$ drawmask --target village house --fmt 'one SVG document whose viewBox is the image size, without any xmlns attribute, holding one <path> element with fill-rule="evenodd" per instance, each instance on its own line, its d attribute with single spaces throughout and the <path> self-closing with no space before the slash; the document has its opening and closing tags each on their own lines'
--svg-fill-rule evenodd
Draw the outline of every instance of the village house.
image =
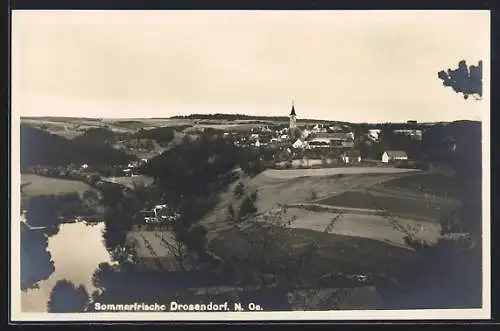
<svg viewBox="0 0 500 331">
<path fill-rule="evenodd" d="M 393 131 L 395 134 L 404 135 L 416 140 L 421 140 L 422 138 L 422 130 L 406 129 L 397 129 Z"/>
<path fill-rule="evenodd" d="M 351 133 L 337 132 L 327 132 L 323 133 L 313 133 L 308 137 L 307 141 L 311 147 L 314 146 L 325 146 L 323 145 L 331 146 L 347 148 L 354 148 L 354 142 Z"/>
<path fill-rule="evenodd" d="M 397 150 L 388 150 L 383 153 L 381 159 L 382 162 L 385 163 L 402 160 L 408 160 L 408 157 L 406 152 L 405 151 Z"/>
<path fill-rule="evenodd" d="M 346 164 L 353 163 L 357 163 L 361 162 L 361 154 L 359 150 L 346 150 L 341 156 L 341 161 Z"/>
<path fill-rule="evenodd" d="M 310 148 L 308 143 L 304 140 L 299 138 L 292 144 L 292 147 L 295 149 L 306 149 Z"/>
<path fill-rule="evenodd" d="M 381 130 L 382 129 L 369 129 L 368 132 L 368 137 L 372 139 L 373 140 L 378 140 L 380 136 Z"/>
<path fill-rule="evenodd" d="M 303 129 L 305 130 L 302 130 L 301 135 L 302 140 L 304 140 L 308 138 L 308 137 L 311 133 L 311 131 L 307 129 Z"/>
<path fill-rule="evenodd" d="M 327 133 L 328 131 L 328 127 L 323 124 L 318 124 L 314 126 L 312 130 L 313 133 Z"/>
</svg>

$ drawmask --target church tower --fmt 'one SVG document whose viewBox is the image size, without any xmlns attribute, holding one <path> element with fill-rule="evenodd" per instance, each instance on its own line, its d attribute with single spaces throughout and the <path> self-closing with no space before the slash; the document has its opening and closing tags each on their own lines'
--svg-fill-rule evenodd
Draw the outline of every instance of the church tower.
<svg viewBox="0 0 500 331">
<path fill-rule="evenodd" d="M 289 114 L 290 119 L 289 126 L 290 130 L 296 128 L 296 114 L 294 106 L 294 102 L 292 100 L 292 107 L 290 115 Z"/>
</svg>

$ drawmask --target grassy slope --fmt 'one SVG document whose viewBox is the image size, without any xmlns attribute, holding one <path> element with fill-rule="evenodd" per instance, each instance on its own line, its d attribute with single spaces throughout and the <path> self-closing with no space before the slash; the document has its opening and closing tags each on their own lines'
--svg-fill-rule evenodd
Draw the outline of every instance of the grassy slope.
<svg viewBox="0 0 500 331">
<path fill-rule="evenodd" d="M 84 182 L 64 179 L 53 178 L 30 174 L 21 174 L 21 183 L 31 183 L 23 188 L 23 191 L 27 198 L 28 198 L 40 195 L 60 195 L 77 192 L 81 197 L 83 193 L 88 190 L 93 190 L 99 193 L 99 192 Z"/>
<path fill-rule="evenodd" d="M 451 177 L 436 173 L 424 173 L 422 174 L 418 174 L 395 179 L 385 182 L 382 186 L 386 188 L 392 188 L 409 190 L 415 192 L 421 193 L 426 191 L 430 194 L 440 197 L 447 198 L 459 198 L 459 185 Z"/>
<path fill-rule="evenodd" d="M 256 205 L 259 211 L 265 211 L 274 208 L 280 204 L 286 204 L 303 202 L 312 200 L 313 196 L 317 199 L 327 198 L 332 195 L 339 194 L 349 189 L 367 187 L 400 176 L 399 174 L 375 174 L 353 175 L 339 177 L 333 176 L 319 176 L 288 178 L 280 178 L 268 175 L 269 170 L 251 179 L 246 177 L 241 180 L 244 183 L 246 195 L 256 190 L 258 194 Z M 213 211 L 200 222 L 207 227 L 209 231 L 209 239 L 216 236 L 219 231 L 231 226 L 227 219 L 227 209 L 231 203 L 235 209 L 239 207 L 242 199 L 235 199 L 233 191 L 237 183 L 234 183 L 226 193 L 221 194 L 220 201 Z"/>
<path fill-rule="evenodd" d="M 398 215 L 438 222 L 442 215 L 449 212 L 454 209 L 456 205 L 433 202 L 429 199 L 415 199 L 406 197 L 375 195 L 363 192 L 346 192 L 317 202 L 320 204 L 342 207 L 347 207 L 385 210 Z"/>
<path fill-rule="evenodd" d="M 303 229 L 295 229 L 290 233 L 284 234 L 283 244 L 289 256 L 300 255 L 306 244 L 312 243 L 319 244 L 319 248 L 303 267 L 294 268 L 296 276 L 311 279 L 317 278 L 331 272 L 337 272 L 345 274 L 363 274 L 380 275 L 390 273 L 396 264 L 399 267 L 411 262 L 414 252 L 406 249 L 392 246 L 379 241 L 363 238 L 338 235 Z M 235 229 L 224 230 L 219 237 L 212 241 L 209 248 L 217 255 L 224 259 L 228 259 L 235 255 L 240 256 L 245 254 L 254 238 L 259 238 L 262 234 L 258 227 L 254 229 L 249 236 L 245 236 L 239 231 Z M 277 265 L 284 260 L 287 256 L 275 256 Z"/>
<path fill-rule="evenodd" d="M 101 193 L 84 182 L 78 181 L 53 178 L 30 174 L 21 174 L 21 183 L 28 185 L 23 185 L 21 199 L 21 208 L 25 208 L 30 198 L 42 195 L 62 195 L 70 193 L 78 193 L 82 198 L 84 191 L 91 190 L 97 192 L 98 196 L 101 197 Z M 96 210 L 97 216 L 101 215 L 104 211 L 104 207 L 101 205 L 97 205 Z"/>
<path fill-rule="evenodd" d="M 248 194 L 257 188 L 258 196 L 256 205 L 260 213 L 281 204 L 306 202 L 312 203 L 333 204 L 341 207 L 380 208 L 381 204 L 394 214 L 402 214 L 409 216 L 416 214 L 436 222 L 445 210 L 456 207 L 456 203 L 442 200 L 432 206 L 425 199 L 424 193 L 415 189 L 415 185 L 422 179 L 422 183 L 439 183 L 434 190 L 428 192 L 437 194 L 436 190 L 443 188 L 445 182 L 430 175 L 384 174 L 378 175 L 329 176 L 303 177 L 286 179 L 270 178 L 263 173 L 251 179 L 243 179 Z M 329 272 L 336 271 L 344 273 L 370 273 L 376 275 L 386 274 L 397 268 L 403 268 L 413 260 L 413 251 L 393 245 L 401 240 L 395 240 L 397 230 L 393 230 L 390 224 L 385 224 L 372 215 L 375 223 L 367 216 L 364 220 L 362 210 L 360 215 L 346 215 L 345 220 L 340 221 L 345 229 L 336 234 L 322 232 L 322 228 L 315 230 L 300 228 L 294 229 L 294 234 L 285 239 L 289 255 L 298 254 L 306 243 L 318 243 L 320 247 L 312 259 L 309 267 L 296 271 L 306 276 L 316 276 Z M 221 195 L 221 201 L 212 213 L 201 222 L 208 227 L 210 240 L 209 247 L 216 255 L 226 259 L 234 255 L 245 255 L 249 248 L 248 242 L 252 240 L 252 235 L 259 236 L 258 230 L 248 237 L 244 238 L 243 233 L 227 220 L 227 208 L 230 203 L 237 208 L 241 200 L 234 197 L 233 187 L 226 193 Z M 327 217 L 327 212 L 304 211 L 301 217 L 310 218 Z M 375 195 L 371 197 L 360 191 L 364 189 L 373 190 Z M 427 231 L 439 233 L 439 229 L 435 229 L 430 222 Z M 411 226 L 414 216 L 402 223 Z M 356 225 L 352 224 L 355 216 L 359 218 Z M 312 199 L 311 193 L 315 191 L 316 199 Z M 293 214 L 293 208 L 288 212 Z"/>
</svg>

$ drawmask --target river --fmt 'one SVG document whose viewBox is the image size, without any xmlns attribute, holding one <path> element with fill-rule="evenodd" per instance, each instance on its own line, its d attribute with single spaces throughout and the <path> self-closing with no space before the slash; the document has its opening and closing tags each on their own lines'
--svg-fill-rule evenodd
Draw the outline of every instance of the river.
<svg viewBox="0 0 500 331">
<path fill-rule="evenodd" d="M 54 264 L 55 270 L 47 280 L 39 281 L 39 289 L 31 289 L 26 292 L 21 292 L 21 306 L 23 312 L 47 312 L 47 302 L 51 292 L 57 281 L 62 279 L 66 279 L 72 282 L 76 285 L 83 284 L 89 293 L 89 296 L 95 289 L 91 280 L 93 274 L 99 264 L 103 262 L 110 262 L 110 256 L 103 243 L 102 234 L 104 227 L 104 223 L 100 223 L 89 225 L 83 222 L 61 224 L 59 232 L 48 239 L 48 249 L 51 253 Z"/>
</svg>

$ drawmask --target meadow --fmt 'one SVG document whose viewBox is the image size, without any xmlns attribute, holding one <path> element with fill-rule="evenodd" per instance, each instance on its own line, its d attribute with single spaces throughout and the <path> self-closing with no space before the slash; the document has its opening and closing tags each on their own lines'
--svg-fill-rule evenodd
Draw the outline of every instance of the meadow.
<svg viewBox="0 0 500 331">
<path fill-rule="evenodd" d="M 41 195 L 62 195 L 70 193 L 78 193 L 82 197 L 84 192 L 88 190 L 92 190 L 97 192 L 100 196 L 99 192 L 84 182 L 78 181 L 47 177 L 31 174 L 21 174 L 21 184 L 23 187 L 22 191 L 26 198 L 29 198 Z"/>
</svg>

